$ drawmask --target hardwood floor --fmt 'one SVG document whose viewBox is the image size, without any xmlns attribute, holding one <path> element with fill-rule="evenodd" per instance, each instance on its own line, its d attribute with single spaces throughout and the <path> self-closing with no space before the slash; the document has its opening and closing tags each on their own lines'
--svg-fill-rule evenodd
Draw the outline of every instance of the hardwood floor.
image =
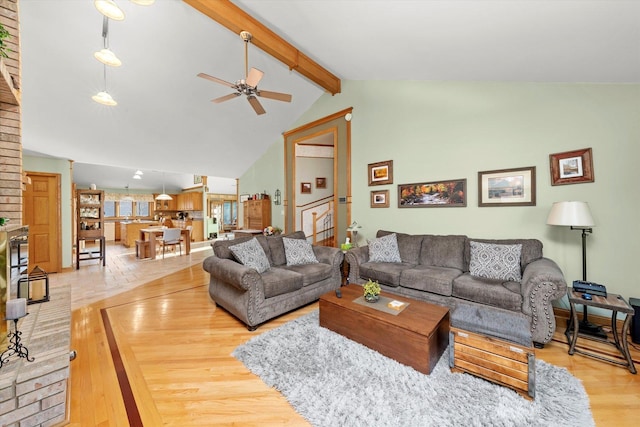
<svg viewBox="0 0 640 427">
<path fill-rule="evenodd" d="M 215 306 L 208 296 L 208 274 L 201 269 L 202 260 L 212 252 L 207 245 L 188 256 L 139 262 L 117 247 L 109 247 L 107 267 L 83 265 L 80 270 L 52 275 L 52 283 L 71 283 L 73 299 L 77 290 L 72 317 L 72 348 L 79 354 L 71 364 L 71 426 L 144 426 L 281 425 L 308 425 L 276 390 L 271 389 L 230 355 L 233 349 L 253 336 L 276 327 L 317 308 L 315 303 L 276 319 L 252 333 L 227 312 Z M 630 374 L 626 369 L 579 355 L 569 356 L 563 334 L 557 332 L 553 342 L 535 353 L 539 359 L 566 368 L 582 381 L 589 395 L 594 418 L 598 426 L 636 426 L 640 397 L 640 376 Z M 130 271 L 139 279 L 127 281 L 126 291 L 120 283 L 122 270 Z M 89 295 L 94 286 L 103 297 L 93 301 Z M 146 270 L 154 278 L 143 284 Z M 113 355 L 107 333 L 112 333 L 111 347 L 118 346 Z M 634 348 L 634 360 L 639 361 L 640 352 Z M 118 382 L 128 380 L 130 396 L 125 385 Z"/>
</svg>

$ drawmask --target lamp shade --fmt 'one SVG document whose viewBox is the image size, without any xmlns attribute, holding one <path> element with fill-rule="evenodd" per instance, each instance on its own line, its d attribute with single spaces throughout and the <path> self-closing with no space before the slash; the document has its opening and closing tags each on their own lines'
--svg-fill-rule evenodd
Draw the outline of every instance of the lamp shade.
<svg viewBox="0 0 640 427">
<path fill-rule="evenodd" d="M 113 106 L 117 105 L 117 102 L 112 98 L 110 94 L 105 91 L 102 91 L 97 94 L 92 96 L 92 98 L 95 102 L 108 106 Z"/>
<path fill-rule="evenodd" d="M 158 200 L 173 200 L 173 198 L 169 195 L 165 193 L 164 193 L 157 195 L 155 199 Z"/>
<path fill-rule="evenodd" d="M 362 228 L 361 224 L 360 226 L 355 220 L 352 224 L 347 227 L 347 231 L 357 231 Z"/>
<path fill-rule="evenodd" d="M 114 67 L 118 67 L 122 65 L 121 61 L 110 49 L 105 48 L 94 53 L 94 57 L 101 62 L 106 65 Z"/>
<path fill-rule="evenodd" d="M 585 227 L 593 227 L 595 224 L 588 205 L 587 202 L 575 201 L 564 201 L 562 202 L 555 202 L 552 207 L 547 219 L 547 224 L 550 225 L 564 226 Z"/>
<path fill-rule="evenodd" d="M 94 4 L 97 9 L 105 16 L 111 19 L 119 21 L 123 20 L 125 17 L 124 13 L 116 4 L 113 0 L 94 0 Z"/>
</svg>

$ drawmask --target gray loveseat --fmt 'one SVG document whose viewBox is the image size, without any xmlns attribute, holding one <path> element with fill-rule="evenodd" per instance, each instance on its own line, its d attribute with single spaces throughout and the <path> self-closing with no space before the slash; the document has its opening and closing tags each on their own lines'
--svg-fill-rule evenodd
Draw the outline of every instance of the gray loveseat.
<svg viewBox="0 0 640 427">
<path fill-rule="evenodd" d="M 462 235 L 415 235 L 394 233 L 397 237 L 397 243 L 400 259 L 395 262 L 370 262 L 368 246 L 350 249 L 346 254 L 346 260 L 349 264 L 349 283 L 365 283 L 368 279 L 377 280 L 385 291 L 450 307 L 453 326 L 458 318 L 469 319 L 472 312 L 480 318 L 488 307 L 504 318 L 512 319 L 520 317 L 520 324 L 528 325 L 531 330 L 519 335 L 528 336 L 538 348 L 550 341 L 555 330 L 555 320 L 551 303 L 566 294 L 567 286 L 562 273 L 556 263 L 542 255 L 542 243 L 535 239 L 519 239 L 497 240 L 475 239 Z M 482 243 L 493 245 L 522 245 L 517 273 L 521 276 L 520 280 L 505 280 L 473 276 L 470 271 L 472 241 L 475 249 Z M 392 232 L 379 230 L 376 237 L 389 236 Z M 502 325 L 496 325 L 496 332 L 504 332 Z M 511 336 L 519 331 L 510 331 Z M 477 266 L 478 250 L 475 260 Z M 505 337 L 514 340 L 512 336 Z"/>
<path fill-rule="evenodd" d="M 210 275 L 209 294 L 214 301 L 246 324 L 249 330 L 254 330 L 259 325 L 272 318 L 317 300 L 322 294 L 340 287 L 342 278 L 341 269 L 344 254 L 337 248 L 313 245 L 312 249 L 318 262 L 299 265 L 288 265 L 283 238 L 300 239 L 307 240 L 302 230 L 285 235 L 255 237 L 266 254 L 270 268 L 260 274 L 255 268 L 248 267 L 240 263 L 228 247 L 253 240 L 253 237 L 244 237 L 231 240 L 220 240 L 212 244 L 214 255 L 204 259 L 203 267 Z"/>
</svg>

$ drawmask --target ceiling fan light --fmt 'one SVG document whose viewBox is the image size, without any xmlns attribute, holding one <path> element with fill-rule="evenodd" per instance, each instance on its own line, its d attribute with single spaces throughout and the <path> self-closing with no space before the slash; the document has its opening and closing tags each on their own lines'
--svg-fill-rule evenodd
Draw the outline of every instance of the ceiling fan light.
<svg viewBox="0 0 640 427">
<path fill-rule="evenodd" d="M 151 5 L 156 1 L 154 0 L 130 0 L 134 3 L 138 5 L 147 6 Z"/>
<path fill-rule="evenodd" d="M 112 98 L 110 94 L 105 91 L 102 91 L 97 94 L 92 96 L 92 98 L 94 101 L 103 105 L 110 106 L 116 106 L 117 102 Z"/>
<path fill-rule="evenodd" d="M 154 199 L 159 200 L 173 200 L 173 199 L 170 195 L 163 193 L 164 194 L 160 194 Z"/>
<path fill-rule="evenodd" d="M 105 48 L 94 53 L 94 57 L 102 63 L 109 66 L 118 67 L 122 65 L 121 60 L 110 50 Z"/>
<path fill-rule="evenodd" d="M 109 18 L 115 20 L 120 21 L 125 18 L 124 12 L 119 8 L 113 0 L 94 0 L 94 4 L 98 11 Z"/>
<path fill-rule="evenodd" d="M 141 175 L 145 174 L 140 170 L 137 170 L 135 173 L 135 175 Z"/>
<path fill-rule="evenodd" d="M 137 179 L 138 180 L 142 179 L 142 176 L 137 174 L 135 174 L 134 176 L 133 174 L 133 179 Z"/>
</svg>

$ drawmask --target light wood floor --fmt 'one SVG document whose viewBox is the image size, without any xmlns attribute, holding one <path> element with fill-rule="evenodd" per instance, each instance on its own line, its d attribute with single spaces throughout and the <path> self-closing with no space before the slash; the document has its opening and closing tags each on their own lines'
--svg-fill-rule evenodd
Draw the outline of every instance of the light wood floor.
<svg viewBox="0 0 640 427">
<path fill-rule="evenodd" d="M 50 283 L 71 283 L 74 302 L 72 318 L 72 347 L 79 354 L 71 364 L 71 426 L 144 426 L 281 425 L 308 425 L 290 406 L 278 392 L 269 388 L 230 355 L 233 349 L 253 336 L 282 324 L 317 308 L 317 302 L 272 321 L 251 333 L 238 321 L 211 301 L 207 293 L 208 274 L 201 269 L 202 260 L 212 252 L 207 245 L 188 256 L 140 262 L 115 245 L 108 248 L 107 268 L 86 263 L 80 270 L 52 275 Z M 637 426 L 640 404 L 640 375 L 632 375 L 626 369 L 578 355 L 569 356 L 563 334 L 558 332 L 554 341 L 536 352 L 537 358 L 566 368 L 582 381 L 589 395 L 594 418 L 598 426 Z M 118 376 L 127 378 L 139 412 L 139 418 L 127 414 Z M 104 325 L 111 327 L 122 366 L 112 356 Z M 103 297 L 97 301 L 90 296 L 93 288 Z M 634 359 L 638 360 L 640 353 L 634 349 Z M 125 277 L 138 277 L 134 280 L 123 279 L 122 270 Z M 146 274 L 154 279 L 145 282 Z"/>
</svg>

